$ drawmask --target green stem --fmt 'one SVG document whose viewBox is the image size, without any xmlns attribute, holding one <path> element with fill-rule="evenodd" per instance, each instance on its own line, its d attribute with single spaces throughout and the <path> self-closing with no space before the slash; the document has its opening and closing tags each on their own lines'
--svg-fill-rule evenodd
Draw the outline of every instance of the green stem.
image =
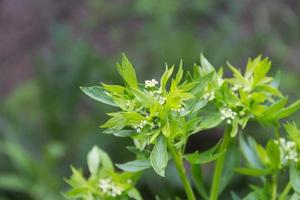
<svg viewBox="0 0 300 200">
<path fill-rule="evenodd" d="M 276 200 L 277 196 L 277 175 L 273 175 L 272 178 L 272 200 Z"/>
<path fill-rule="evenodd" d="M 182 153 L 175 150 L 173 146 L 172 145 L 168 140 L 167 143 L 169 149 L 171 153 L 177 170 L 180 178 L 181 179 L 184 186 L 184 187 L 188 200 L 196 200 L 196 199 L 191 186 L 189 182 L 185 173 L 185 169 L 183 164 Z"/>
<path fill-rule="evenodd" d="M 292 187 L 291 183 L 288 183 L 279 197 L 279 200 L 285 200 L 286 198 L 286 197 L 292 188 Z"/>
<path fill-rule="evenodd" d="M 226 129 L 224 133 L 224 137 L 220 147 L 220 152 L 223 152 L 224 150 L 224 154 L 220 156 L 217 160 L 216 165 L 214 171 L 214 173 L 212 185 L 210 195 L 210 200 L 217 200 L 219 195 L 219 190 L 220 182 L 223 170 L 225 158 L 227 148 L 231 138 L 230 133 L 232 128 L 226 127 Z"/>
</svg>

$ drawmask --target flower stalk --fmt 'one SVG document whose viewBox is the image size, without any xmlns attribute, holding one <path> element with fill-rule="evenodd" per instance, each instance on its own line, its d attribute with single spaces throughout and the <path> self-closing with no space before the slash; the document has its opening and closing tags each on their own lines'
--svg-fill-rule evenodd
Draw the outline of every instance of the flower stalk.
<svg viewBox="0 0 300 200">
<path fill-rule="evenodd" d="M 225 158 L 226 154 L 226 150 L 231 139 L 230 132 L 231 134 L 231 128 L 228 126 L 227 126 L 224 133 L 224 137 L 220 147 L 220 152 L 224 152 L 223 155 L 222 155 L 217 159 L 215 167 L 214 172 L 213 180 L 210 195 L 210 200 L 217 200 L 219 195 L 219 187 L 222 174 L 223 171 Z"/>
<path fill-rule="evenodd" d="M 180 178 L 183 184 L 188 200 L 196 200 L 194 193 L 190 184 L 187 178 L 187 177 L 183 162 L 183 157 L 181 152 L 176 150 L 173 146 L 168 140 L 167 143 L 169 149 L 171 153 L 177 170 Z"/>
</svg>

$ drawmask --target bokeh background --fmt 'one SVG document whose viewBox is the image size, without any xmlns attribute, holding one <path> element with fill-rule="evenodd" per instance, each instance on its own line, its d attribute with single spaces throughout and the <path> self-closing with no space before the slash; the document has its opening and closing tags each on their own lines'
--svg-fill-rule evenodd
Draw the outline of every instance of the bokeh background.
<svg viewBox="0 0 300 200">
<path fill-rule="evenodd" d="M 0 0 L 0 179 L 0 200 L 63 200 L 62 193 L 67 187 L 62 178 L 70 176 L 70 164 L 86 169 L 86 154 L 93 145 L 98 145 L 109 153 L 116 164 L 133 159 L 133 155 L 123 149 L 130 144 L 130 140 L 103 134 L 98 126 L 107 119 L 105 113 L 113 109 L 94 101 L 86 96 L 79 90 L 79 86 L 96 85 L 100 82 L 117 83 L 121 81 L 115 68 L 115 63 L 120 60 L 121 53 L 125 52 L 136 68 L 141 81 L 151 78 L 156 78 L 163 72 L 165 62 L 176 65 L 182 57 L 186 69 L 190 69 L 193 63 L 198 62 L 201 51 L 216 67 L 225 66 L 227 61 L 243 69 L 249 56 L 254 57 L 260 54 L 270 57 L 273 63 L 272 74 L 281 71 L 281 89 L 293 100 L 300 98 L 300 0 L 238 0 L 213 0 L 207 1 L 187 0 L 44 0 Z M 154 194 L 158 194 L 163 199 L 177 196 L 181 197 L 183 193 L 174 168 L 170 166 L 168 170 L 168 178 L 163 179 L 155 175 L 151 170 L 146 172 L 138 186 L 145 199 L 154 199 Z M 187 151 L 203 150 L 216 142 L 222 131 L 217 129 L 195 135 L 189 143 Z M 226 192 L 222 199 L 229 199 L 228 191 L 235 190 L 241 195 L 250 190 L 245 182 L 250 180 L 243 177 L 228 176 L 230 183 L 226 188 Z M 253 122 L 245 132 L 254 135 L 262 143 L 271 136 L 270 130 L 263 130 Z M 207 185 L 212 175 L 211 165 L 204 167 Z M 290 120 L 295 120 L 300 125 L 299 114 L 295 114 Z M 241 161 L 237 157 L 236 164 Z"/>
</svg>

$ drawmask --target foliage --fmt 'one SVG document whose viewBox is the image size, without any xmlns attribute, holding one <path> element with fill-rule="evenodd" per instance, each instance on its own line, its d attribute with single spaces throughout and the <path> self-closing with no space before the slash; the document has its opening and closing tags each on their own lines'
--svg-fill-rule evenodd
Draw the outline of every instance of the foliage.
<svg viewBox="0 0 300 200">
<path fill-rule="evenodd" d="M 280 126 L 280 120 L 287 117 L 297 111 L 300 107 L 300 100 L 286 107 L 287 99 L 277 88 L 276 80 L 268 75 L 271 65 L 270 59 L 258 57 L 254 59 L 249 59 L 244 74 L 228 63 L 228 65 L 233 74 L 233 78 L 223 78 L 223 68 L 217 71 L 202 54 L 200 58 L 200 65 L 194 65 L 192 72 L 184 73 L 182 61 L 180 62 L 177 73 L 173 75 L 174 68 L 167 65 L 165 71 L 162 75 L 159 82 L 154 79 L 148 80 L 139 84 L 135 69 L 124 54 L 121 63 L 116 64 L 118 71 L 123 80 L 124 85 L 108 85 L 103 83 L 99 86 L 81 87 L 82 91 L 99 102 L 118 107 L 119 111 L 108 113 L 110 119 L 101 126 L 106 134 L 112 134 L 119 137 L 132 137 L 135 146 L 139 151 L 136 156 L 137 160 L 117 166 L 126 171 L 136 172 L 145 170 L 151 165 L 157 174 L 164 177 L 169 158 L 173 160 L 185 189 L 188 199 L 195 199 L 195 195 L 187 178 L 183 162 L 185 158 L 193 166 L 216 161 L 215 171 L 210 194 L 210 200 L 218 199 L 219 193 L 219 185 L 222 181 L 222 172 L 224 168 L 225 156 L 229 153 L 228 148 L 231 142 L 236 140 L 237 133 L 245 128 L 249 120 L 254 120 L 265 126 L 270 126 L 276 129 Z M 251 147 L 241 138 L 242 151 L 251 165 L 245 168 L 237 168 L 236 172 L 246 175 L 259 176 L 271 176 L 271 182 L 265 182 L 263 187 L 252 186 L 253 191 L 245 198 L 270 199 L 276 199 L 278 194 L 277 189 L 278 173 L 284 168 L 298 162 L 298 155 L 295 142 L 279 138 L 269 140 L 266 149 L 251 139 Z M 184 155 L 188 138 L 193 134 L 222 125 L 222 121 L 227 126 L 221 141 L 205 152 L 200 153 L 196 152 Z M 297 138 L 298 129 L 288 123 L 285 127 L 293 138 Z M 201 184 L 202 180 L 197 177 L 198 189 L 201 196 L 207 200 L 208 196 Z M 297 173 L 296 167 L 291 167 L 291 174 Z M 292 185 L 298 185 L 297 180 L 291 179 Z M 87 187 L 86 192 L 90 191 Z"/>
</svg>

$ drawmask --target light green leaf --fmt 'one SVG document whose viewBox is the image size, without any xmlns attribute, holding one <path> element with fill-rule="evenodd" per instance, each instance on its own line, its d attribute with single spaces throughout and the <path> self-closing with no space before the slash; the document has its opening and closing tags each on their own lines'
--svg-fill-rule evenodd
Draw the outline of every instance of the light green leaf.
<svg viewBox="0 0 300 200">
<path fill-rule="evenodd" d="M 300 193 L 300 175 L 299 171 L 296 166 L 295 167 L 294 165 L 290 167 L 290 181 L 293 188 L 297 193 Z"/>
<path fill-rule="evenodd" d="M 208 60 L 205 58 L 203 54 L 200 55 L 200 59 L 201 67 L 202 67 L 204 72 L 207 73 L 211 73 L 209 72 L 215 71 L 214 67 L 210 64 Z"/>
<path fill-rule="evenodd" d="M 280 150 L 278 144 L 275 143 L 274 140 L 270 140 L 267 144 L 267 147 L 266 148 L 268 156 L 271 160 L 271 164 L 274 169 L 279 169 L 280 167 Z"/>
<path fill-rule="evenodd" d="M 95 145 L 89 153 L 88 152 L 87 158 L 87 162 L 89 170 L 92 175 L 96 175 L 98 171 L 98 168 L 100 164 L 100 152 L 98 147 L 96 146 Z"/>
<path fill-rule="evenodd" d="M 232 121 L 231 134 L 230 132 L 231 137 L 235 137 L 237 135 L 238 131 L 238 124 L 239 120 L 236 116 Z"/>
<path fill-rule="evenodd" d="M 141 195 L 137 189 L 133 188 L 128 191 L 128 195 L 129 197 L 134 199 L 135 200 L 142 200 L 143 199 Z"/>
<path fill-rule="evenodd" d="M 113 171 L 113 164 L 110 158 L 107 153 L 100 149 L 99 147 L 95 146 L 94 146 L 90 152 L 89 152 L 87 157 L 88 165 L 89 169 L 92 174 L 94 174 L 96 173 L 99 166 L 100 165 L 105 169 L 111 171 Z"/>
<path fill-rule="evenodd" d="M 117 106 L 113 101 L 112 99 L 102 87 L 98 86 L 93 86 L 91 87 L 80 87 L 80 88 L 85 94 L 94 99 L 105 104 L 107 104 L 113 106 Z"/>
<path fill-rule="evenodd" d="M 168 81 L 172 74 L 174 69 L 174 66 L 173 66 L 169 69 L 168 69 L 167 65 L 164 73 L 161 78 L 160 83 L 161 81 L 161 85 L 160 87 L 162 91 L 165 91 L 166 90 L 166 86 Z"/>
<path fill-rule="evenodd" d="M 124 171 L 131 172 L 136 172 L 141 171 L 147 169 L 151 167 L 151 164 L 149 160 L 147 159 L 143 160 L 136 160 L 121 164 L 116 164 L 117 167 Z"/>
<path fill-rule="evenodd" d="M 300 100 L 299 100 L 295 102 L 289 106 L 280 110 L 276 115 L 278 120 L 279 119 L 285 118 L 289 116 L 295 112 L 300 109 Z"/>
<path fill-rule="evenodd" d="M 162 135 L 157 138 L 157 141 L 151 153 L 150 158 L 151 164 L 157 174 L 164 177 L 165 175 L 165 169 L 167 165 L 168 161 L 168 155 L 166 143 L 164 136 L 163 137 Z"/>
<path fill-rule="evenodd" d="M 122 60 L 121 64 L 117 64 L 117 68 L 119 73 L 124 80 L 126 84 L 132 88 L 137 89 L 138 89 L 138 84 L 137 80 L 136 73 L 132 65 L 128 59 L 127 58 L 125 54 L 122 54 Z"/>
<path fill-rule="evenodd" d="M 263 176 L 267 175 L 271 173 L 270 170 L 263 169 L 253 168 L 236 168 L 235 171 L 241 174 L 251 176 Z"/>
</svg>

